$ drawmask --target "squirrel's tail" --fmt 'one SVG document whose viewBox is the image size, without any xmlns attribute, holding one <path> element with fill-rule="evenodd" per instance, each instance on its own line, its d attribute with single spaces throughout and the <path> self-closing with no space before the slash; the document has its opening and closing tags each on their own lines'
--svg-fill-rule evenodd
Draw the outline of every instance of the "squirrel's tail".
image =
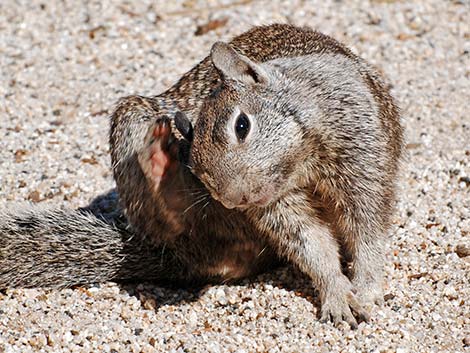
<svg viewBox="0 0 470 353">
<path fill-rule="evenodd" d="M 9 206 L 8 210 L 0 210 L 0 289 L 11 287 L 46 287 L 61 288 L 75 285 L 108 281 L 147 280 L 169 280 L 184 277 L 186 269 L 169 249 L 159 249 L 146 245 L 127 228 L 124 221 L 120 224 L 95 214 L 89 209 L 68 209 L 46 208 L 28 205 L 24 206 Z"/>
</svg>

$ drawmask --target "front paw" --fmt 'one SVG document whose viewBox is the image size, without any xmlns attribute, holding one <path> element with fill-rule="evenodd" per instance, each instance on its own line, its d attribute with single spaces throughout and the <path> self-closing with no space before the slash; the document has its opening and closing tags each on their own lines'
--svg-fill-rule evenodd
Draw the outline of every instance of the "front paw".
<svg viewBox="0 0 470 353">
<path fill-rule="evenodd" d="M 374 304 L 382 306 L 384 302 L 384 297 L 382 283 L 380 280 L 372 281 L 374 282 L 366 281 L 362 280 L 358 278 L 353 278 L 352 282 L 354 290 L 359 301 L 365 306 L 371 308 Z"/>
<path fill-rule="evenodd" d="M 358 326 L 358 322 L 366 322 L 370 320 L 370 317 L 368 312 L 362 305 L 355 294 L 353 293 L 352 286 L 349 280 L 345 278 L 329 287 L 322 297 L 321 317 L 319 321 L 324 322 L 332 321 L 336 325 L 337 325 L 344 321 L 348 323 L 352 329 L 356 329 Z"/>
</svg>

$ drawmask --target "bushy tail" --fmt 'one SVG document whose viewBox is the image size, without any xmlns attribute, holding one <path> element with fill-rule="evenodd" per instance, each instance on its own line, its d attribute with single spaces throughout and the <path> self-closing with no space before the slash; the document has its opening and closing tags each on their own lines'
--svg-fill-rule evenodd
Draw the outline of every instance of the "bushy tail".
<svg viewBox="0 0 470 353">
<path fill-rule="evenodd" d="M 186 269 L 169 249 L 153 248 L 143 243 L 128 230 L 125 225 L 99 216 L 88 209 L 73 210 L 69 209 L 45 208 L 28 205 L 22 206 L 11 206 L 7 204 L 8 209 L 0 209 L 0 289 L 11 287 L 44 287 L 61 288 L 81 284 L 110 281 L 145 280 L 171 280 L 185 276 Z"/>
</svg>

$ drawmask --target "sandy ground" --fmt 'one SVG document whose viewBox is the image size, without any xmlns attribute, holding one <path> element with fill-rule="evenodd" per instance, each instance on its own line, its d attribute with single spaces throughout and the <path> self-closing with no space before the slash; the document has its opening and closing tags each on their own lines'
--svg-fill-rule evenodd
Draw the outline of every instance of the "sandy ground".
<svg viewBox="0 0 470 353">
<path fill-rule="evenodd" d="M 400 183 L 400 200 L 391 233 L 386 270 L 386 304 L 373 310 L 373 321 L 353 331 L 319 323 L 316 318 L 318 307 L 307 279 L 291 268 L 284 268 L 234 286 L 214 286 L 198 292 L 192 289 L 171 289 L 148 285 L 121 287 L 113 283 L 61 291 L 12 289 L 0 294 L 0 352 L 148 352 L 159 351 L 182 352 L 462 352 L 470 350 L 470 258 L 460 251 L 470 243 L 470 14 L 470 1 L 423 0 L 419 1 L 373 0 L 369 1 L 175 1 L 168 5 L 166 1 L 23 1 L 3 0 L 0 7 L 0 200 L 48 203 L 71 207 L 82 206 L 95 196 L 113 187 L 107 143 L 108 115 L 118 97 L 135 93 L 149 95 L 160 92 L 206 55 L 212 42 L 241 33 L 252 25 L 283 22 L 312 26 L 341 40 L 371 62 L 380 66 L 393 83 L 394 93 L 401 107 L 407 134 L 407 156 Z M 206 32 L 202 26 L 213 20 L 223 20 L 218 28 Z"/>
</svg>

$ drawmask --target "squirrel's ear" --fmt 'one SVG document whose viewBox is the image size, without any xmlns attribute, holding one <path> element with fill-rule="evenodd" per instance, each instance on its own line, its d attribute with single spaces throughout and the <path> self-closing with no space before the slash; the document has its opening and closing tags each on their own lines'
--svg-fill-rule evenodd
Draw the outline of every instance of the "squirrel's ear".
<svg viewBox="0 0 470 353">
<path fill-rule="evenodd" d="M 179 111 L 177 112 L 176 112 L 174 121 L 177 129 L 181 134 L 188 142 L 192 142 L 193 138 L 193 128 L 191 123 L 184 113 L 183 113 Z"/>
<path fill-rule="evenodd" d="M 266 73 L 260 65 L 258 65 L 246 57 L 236 52 L 229 44 L 222 42 L 217 42 L 212 46 L 211 53 L 211 58 L 214 65 L 225 78 L 236 80 L 249 84 L 253 84 L 257 83 L 266 84 L 268 81 L 268 77 Z"/>
</svg>

